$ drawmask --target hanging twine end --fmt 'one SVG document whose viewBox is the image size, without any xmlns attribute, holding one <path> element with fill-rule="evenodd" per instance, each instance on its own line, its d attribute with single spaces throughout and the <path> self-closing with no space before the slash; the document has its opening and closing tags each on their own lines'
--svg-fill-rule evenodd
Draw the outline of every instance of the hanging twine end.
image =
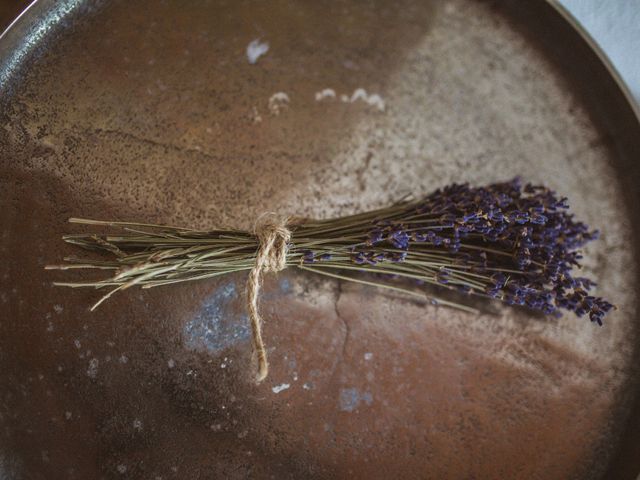
<svg viewBox="0 0 640 480">
<path fill-rule="evenodd" d="M 279 217 L 271 212 L 259 217 L 254 227 L 254 234 L 258 241 L 258 249 L 255 264 L 247 279 L 247 304 L 252 331 L 254 351 L 257 355 L 258 369 L 256 376 L 256 384 L 261 382 L 268 376 L 268 366 L 267 355 L 262 335 L 262 321 L 258 309 L 258 298 L 262 281 L 263 272 L 277 272 L 286 268 L 286 257 L 291 234 L 287 227 L 288 219 Z"/>
<path fill-rule="evenodd" d="M 262 356 L 259 356 L 258 361 L 258 366 L 255 379 L 256 384 L 260 384 L 268 375 L 269 368 L 267 360 L 266 355 Z"/>
</svg>

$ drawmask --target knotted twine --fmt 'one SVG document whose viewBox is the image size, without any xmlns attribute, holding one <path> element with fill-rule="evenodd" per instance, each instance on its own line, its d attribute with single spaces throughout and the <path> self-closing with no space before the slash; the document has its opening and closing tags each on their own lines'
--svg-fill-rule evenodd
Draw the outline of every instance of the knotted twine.
<svg viewBox="0 0 640 480">
<path fill-rule="evenodd" d="M 262 281 L 263 273 L 278 272 L 286 268 L 286 260 L 291 234 L 289 227 L 289 217 L 279 217 L 272 213 L 267 213 L 260 216 L 254 226 L 253 232 L 258 242 L 258 247 L 254 268 L 250 271 L 247 281 L 247 305 L 252 331 L 252 341 L 254 351 L 257 357 L 258 369 L 256 380 L 259 384 L 268 374 L 268 364 L 267 355 L 262 335 L 262 321 L 258 309 L 258 299 Z"/>
</svg>

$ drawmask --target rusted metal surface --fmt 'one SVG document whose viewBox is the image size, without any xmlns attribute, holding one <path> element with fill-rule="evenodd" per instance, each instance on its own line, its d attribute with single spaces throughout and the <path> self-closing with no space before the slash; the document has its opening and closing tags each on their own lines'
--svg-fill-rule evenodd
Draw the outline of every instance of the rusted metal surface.
<svg viewBox="0 0 640 480">
<path fill-rule="evenodd" d="M 42 38 L 10 64 L 4 53 L 0 174 L 1 233 L 0 416 L 0 466 L 8 478 L 478 478 L 601 478 L 607 472 L 635 469 L 629 444 L 620 444 L 636 393 L 637 295 L 637 239 L 638 125 L 623 99 L 577 37 L 542 1 L 514 10 L 512 2 L 447 2 L 357 3 L 243 2 L 61 2 Z M 600 281 L 599 292 L 620 306 L 603 329 L 569 316 L 556 321 L 495 305 L 478 317 L 427 305 L 366 287 L 330 282 L 292 270 L 267 279 L 261 302 L 273 371 L 264 385 L 253 385 L 242 276 L 148 291 L 127 291 L 90 314 L 87 309 L 98 292 L 65 290 L 49 285 L 57 275 L 42 268 L 75 251 L 60 242 L 70 216 L 148 221 L 195 226 L 222 225 L 248 227 L 263 210 L 319 218 L 384 205 L 408 192 L 423 193 L 453 181 L 490 182 L 519 175 L 566 193 L 578 216 L 602 231 L 602 239 L 585 252 L 589 273 Z M 245 51 L 252 40 L 270 43 L 268 51 L 251 64 Z M 52 11 L 43 1 L 39 13 Z"/>
</svg>

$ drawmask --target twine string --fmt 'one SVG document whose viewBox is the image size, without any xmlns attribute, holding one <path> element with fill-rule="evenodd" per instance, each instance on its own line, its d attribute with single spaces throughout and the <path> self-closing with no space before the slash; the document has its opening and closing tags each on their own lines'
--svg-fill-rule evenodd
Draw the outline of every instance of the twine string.
<svg viewBox="0 0 640 480">
<path fill-rule="evenodd" d="M 252 339 L 254 352 L 257 356 L 258 369 L 255 380 L 260 383 L 268 374 L 268 363 L 266 350 L 262 335 L 262 319 L 258 310 L 258 299 L 262 281 L 263 273 L 280 271 L 286 268 L 286 260 L 288 248 L 291 237 L 291 233 L 288 227 L 288 218 L 283 218 L 271 213 L 267 213 L 259 217 L 254 227 L 254 232 L 259 244 L 254 267 L 250 272 L 247 281 L 247 304 L 252 331 Z"/>
</svg>

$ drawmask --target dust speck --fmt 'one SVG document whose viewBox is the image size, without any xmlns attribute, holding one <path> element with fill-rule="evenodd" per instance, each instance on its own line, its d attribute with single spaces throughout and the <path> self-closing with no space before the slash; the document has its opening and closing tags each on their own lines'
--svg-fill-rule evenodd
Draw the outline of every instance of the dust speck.
<svg viewBox="0 0 640 480">
<path fill-rule="evenodd" d="M 259 58 L 268 52 L 269 48 L 269 42 L 261 42 L 260 39 L 255 39 L 249 43 L 246 49 L 246 54 L 249 64 L 256 64 Z"/>
<path fill-rule="evenodd" d="M 249 116 L 250 120 L 254 123 L 261 123 L 262 121 L 262 117 L 259 112 L 256 106 L 252 106 L 251 112 Z"/>
<path fill-rule="evenodd" d="M 270 114 L 274 116 L 278 116 L 284 108 L 287 108 L 290 101 L 289 96 L 284 92 L 277 92 L 270 97 L 268 101 L 268 107 Z"/>
<path fill-rule="evenodd" d="M 385 102 L 379 94 L 368 94 L 365 89 L 361 88 L 357 88 L 353 93 L 349 101 L 352 103 L 359 100 L 363 101 L 369 105 L 377 109 L 382 112 L 384 112 L 386 107 Z"/>
<path fill-rule="evenodd" d="M 272 389 L 273 393 L 277 394 L 281 392 L 290 388 L 290 384 L 286 383 L 282 383 L 282 384 L 272 387 Z"/>
<path fill-rule="evenodd" d="M 322 90 L 315 93 L 315 100 L 317 101 L 321 101 L 325 99 L 336 99 L 336 91 L 330 88 L 326 88 Z"/>
<path fill-rule="evenodd" d="M 96 378 L 97 376 L 99 364 L 99 360 L 96 358 L 94 358 L 90 360 L 89 365 L 87 371 L 87 375 L 91 378 Z"/>
</svg>

